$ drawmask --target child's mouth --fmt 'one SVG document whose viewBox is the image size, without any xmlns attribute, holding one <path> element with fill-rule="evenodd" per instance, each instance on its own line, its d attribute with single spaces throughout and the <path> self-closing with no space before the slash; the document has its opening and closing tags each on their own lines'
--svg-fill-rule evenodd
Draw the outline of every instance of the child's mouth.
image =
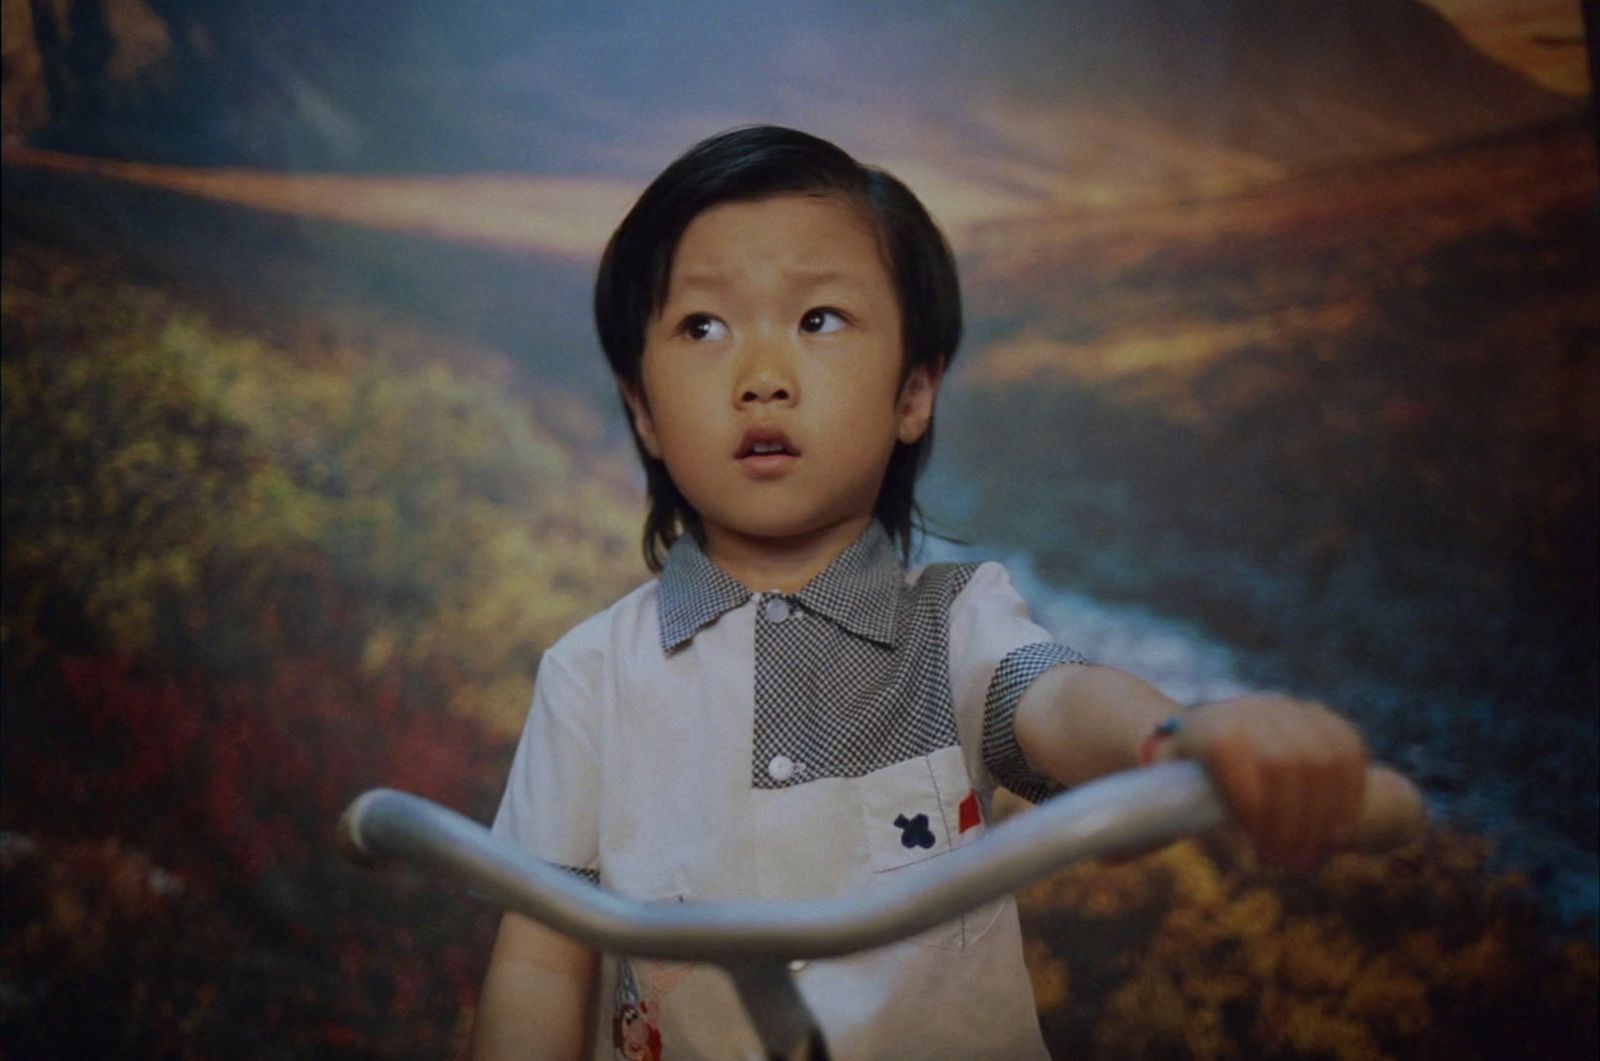
<svg viewBox="0 0 1600 1061">
<path fill-rule="evenodd" d="M 789 465 L 800 453 L 782 431 L 775 428 L 752 428 L 747 431 L 734 455 L 743 468 L 758 474 L 777 472 Z"/>
</svg>

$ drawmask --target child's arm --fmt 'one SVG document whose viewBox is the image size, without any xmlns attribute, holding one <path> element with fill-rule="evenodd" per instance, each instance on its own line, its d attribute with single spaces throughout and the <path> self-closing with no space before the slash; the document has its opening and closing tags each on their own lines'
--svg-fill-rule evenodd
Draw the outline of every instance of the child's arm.
<svg viewBox="0 0 1600 1061">
<path fill-rule="evenodd" d="M 1360 735 L 1348 721 L 1316 704 L 1279 697 L 1248 697 L 1211 704 L 1185 713 L 1176 735 L 1160 742 L 1157 758 L 1194 758 L 1205 766 L 1234 818 L 1268 859 L 1304 867 L 1334 847 L 1352 841 L 1363 810 L 1367 757 Z M 1107 667 L 1059 666 L 1043 674 L 1023 696 L 1015 716 L 1015 737 L 1030 766 L 1064 784 L 1072 785 L 1138 765 L 1139 750 L 1157 724 L 1182 712 L 1178 704 L 1136 677 Z M 1414 790 L 1398 776 L 1380 775 L 1367 797 L 1366 819 L 1381 818 L 1376 827 L 1404 832 L 1407 822 L 1421 817 Z"/>
<path fill-rule="evenodd" d="M 476 1061 L 510 1058 L 567 1059 L 579 1057 L 585 1043 L 597 963 L 594 951 L 518 914 L 507 912 L 502 919 L 480 995 L 469 1055 Z"/>
</svg>

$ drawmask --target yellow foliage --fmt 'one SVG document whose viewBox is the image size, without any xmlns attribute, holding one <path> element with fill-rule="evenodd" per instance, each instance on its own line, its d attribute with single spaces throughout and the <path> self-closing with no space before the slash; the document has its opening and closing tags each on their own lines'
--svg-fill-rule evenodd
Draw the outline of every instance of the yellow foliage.
<svg viewBox="0 0 1600 1061">
<path fill-rule="evenodd" d="M 1032 984 L 1037 1008 L 1042 1011 L 1064 1007 L 1071 1002 L 1071 976 L 1069 967 L 1066 961 L 1052 953 L 1042 941 L 1035 939 L 1026 941 L 1025 958 Z"/>
<path fill-rule="evenodd" d="M 1344 1000 L 1345 1009 L 1353 1018 L 1403 1040 L 1412 1038 L 1425 1030 L 1434 1017 L 1428 999 L 1428 984 L 1416 968 L 1410 968 L 1400 955 L 1393 953 L 1379 954 L 1362 966 L 1350 984 Z"/>
<path fill-rule="evenodd" d="M 1108 919 L 1122 916 L 1153 901 L 1164 887 L 1164 876 L 1152 861 L 1158 856 L 1151 856 L 1119 864 L 1093 863 L 1071 866 L 1028 887 L 1019 897 L 1020 905 L 1031 911 L 1069 910 L 1078 916 L 1097 919 Z"/>
<path fill-rule="evenodd" d="M 539 654 L 566 630 L 647 577 L 636 557 L 642 511 L 627 456 L 578 447 L 562 433 L 583 418 L 521 397 L 476 366 L 457 368 L 446 353 L 408 351 L 404 365 L 378 349 L 290 350 L 226 330 L 162 294 L 66 265 L 58 254 L 8 257 L 5 287 L 7 355 L 3 368 L 8 494 L 29 500 L 12 520 L 23 546 L 9 553 L 6 641 L 49 641 L 37 631 L 48 585 L 81 602 L 88 620 L 125 654 L 170 654 L 186 628 L 214 668 L 225 672 L 269 657 L 281 637 L 312 638 L 372 673 L 422 676 L 453 707 L 511 730 L 521 723 Z M 322 616 L 292 614 L 320 596 Z"/>
<path fill-rule="evenodd" d="M 1580 1056 L 1595 1032 L 1596 948 L 1583 941 L 1553 949 L 1526 915 L 1516 915 L 1517 881 L 1486 874 L 1488 847 L 1479 839 L 1438 830 L 1411 847 L 1385 856 L 1344 854 L 1308 877 L 1264 868 L 1232 838 L 1181 844 L 1121 866 L 1076 866 L 1022 897 L 1031 965 L 1043 968 L 1052 957 L 1072 963 L 1074 1013 L 1099 1001 L 1097 1017 L 1056 1049 L 1119 1058 L 1155 1056 L 1228 1057 L 1264 1055 L 1353 1058 L 1428 1056 L 1488 1057 L 1543 1048 L 1546 1056 Z M 1126 949 L 1096 954 L 1080 949 L 1083 939 L 1103 940 Z M 1063 1020 L 1042 1002 L 1048 1028 Z M 1119 906 L 1105 895 L 1140 896 Z"/>
<path fill-rule="evenodd" d="M 1497 925 L 1491 925 L 1490 930 L 1450 953 L 1439 964 L 1436 979 L 1459 990 L 1480 990 L 1499 988 L 1514 967 L 1513 956 L 1506 952 L 1506 940 Z"/>
<path fill-rule="evenodd" d="M 1203 853 L 1193 841 L 1187 841 L 1166 847 L 1152 856 L 1155 865 L 1159 866 L 1169 874 L 1172 881 L 1173 900 L 1183 905 L 1214 907 L 1225 901 L 1228 893 L 1227 885 L 1217 865 Z"/>
<path fill-rule="evenodd" d="M 1095 1030 L 1094 1044 L 1097 1055 L 1117 1057 L 1142 1057 L 1181 1054 L 1203 1061 L 1239 1056 L 1240 1046 L 1225 1028 L 1219 1008 L 1194 1006 L 1182 986 L 1170 972 L 1151 968 L 1136 975 L 1107 1001 L 1105 1016 Z"/>
<path fill-rule="evenodd" d="M 1363 1024 L 1339 1012 L 1329 999 L 1278 995 L 1273 1001 L 1278 1004 L 1264 1007 L 1262 1023 L 1264 1031 L 1260 1038 L 1276 1049 L 1288 1048 L 1302 1055 L 1329 1055 L 1341 1059 L 1381 1058 L 1387 1056 L 1379 1047 Z"/>
<path fill-rule="evenodd" d="M 1288 987 L 1298 992 L 1315 993 L 1343 992 L 1354 980 L 1363 958 L 1362 950 L 1348 930 L 1331 915 L 1310 916 L 1289 921 L 1278 936 L 1281 953 L 1280 974 Z"/>
</svg>

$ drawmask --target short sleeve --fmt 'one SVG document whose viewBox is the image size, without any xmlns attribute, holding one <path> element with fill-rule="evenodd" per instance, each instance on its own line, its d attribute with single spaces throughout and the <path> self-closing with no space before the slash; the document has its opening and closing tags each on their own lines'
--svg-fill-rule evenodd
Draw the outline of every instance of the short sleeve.
<svg viewBox="0 0 1600 1061">
<path fill-rule="evenodd" d="M 515 843 L 538 857 L 574 871 L 598 883 L 599 875 L 597 819 L 600 773 L 591 729 L 595 715 L 592 683 L 583 680 L 572 665 L 559 654 L 559 643 L 541 658 L 532 703 L 514 758 L 505 791 L 490 832 L 496 837 Z"/>
<path fill-rule="evenodd" d="M 1003 566 L 993 562 L 980 565 L 953 604 L 950 621 L 950 650 L 951 688 L 963 746 L 967 751 L 969 773 L 1003 786 L 1036 803 L 1060 791 L 1062 786 L 1030 768 L 1014 736 L 1015 713 L 1024 693 L 1041 674 L 1057 665 L 1085 663 L 1083 656 L 1057 641 L 1031 618 L 1026 604 L 1014 588 Z"/>
</svg>

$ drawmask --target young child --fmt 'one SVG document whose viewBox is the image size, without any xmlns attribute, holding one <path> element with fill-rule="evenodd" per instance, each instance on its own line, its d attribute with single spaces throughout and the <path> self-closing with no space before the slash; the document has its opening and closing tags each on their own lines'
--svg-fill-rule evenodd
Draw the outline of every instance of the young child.
<svg viewBox="0 0 1600 1061">
<path fill-rule="evenodd" d="M 698 144 L 652 182 L 612 238 L 599 270 L 594 304 L 601 342 L 620 387 L 648 479 L 646 559 L 659 577 L 574 629 L 542 657 L 531 711 L 493 832 L 636 900 L 793 899 L 868 891 L 925 869 L 982 833 L 998 784 L 1033 799 L 1158 757 L 1189 756 L 1204 762 L 1240 823 L 1268 857 L 1303 866 L 1353 834 L 1366 768 L 1362 740 L 1348 723 L 1318 706 L 1272 697 L 1218 703 L 1188 712 L 1137 678 L 1086 662 L 1034 623 L 999 565 L 936 565 L 908 572 L 914 481 L 928 454 L 936 397 L 962 328 L 956 272 L 943 236 L 907 187 L 822 140 L 789 129 L 740 128 Z M 599 1056 L 730 1057 L 759 1051 L 726 975 L 712 968 L 607 959 L 515 914 L 505 915 L 490 963 L 474 1035 L 477 1056 L 576 1056 L 590 1030 Z M 1024 1057 L 1044 1055 L 1013 902 L 1007 898 L 904 943 L 800 969 L 797 980 L 838 1057 Z"/>
</svg>

